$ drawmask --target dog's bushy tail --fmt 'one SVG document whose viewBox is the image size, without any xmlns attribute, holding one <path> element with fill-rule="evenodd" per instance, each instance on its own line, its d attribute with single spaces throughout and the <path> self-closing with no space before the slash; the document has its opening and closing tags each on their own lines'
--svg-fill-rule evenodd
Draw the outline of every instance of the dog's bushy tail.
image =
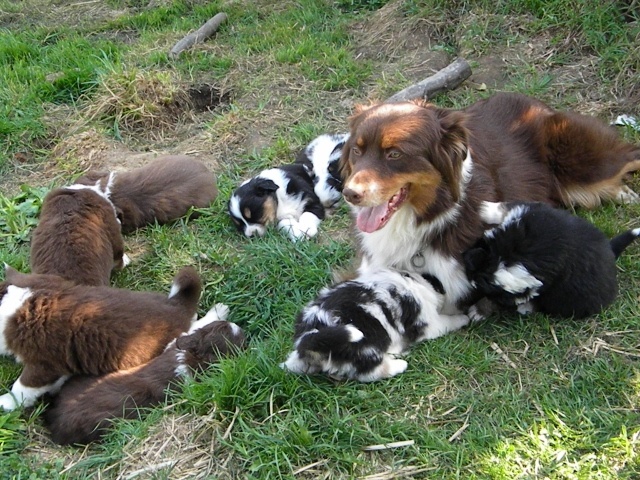
<svg viewBox="0 0 640 480">
<path fill-rule="evenodd" d="M 610 240 L 610 244 L 613 252 L 617 260 L 620 255 L 634 240 L 640 236 L 640 228 L 636 228 L 627 231 L 614 237 Z"/>
<path fill-rule="evenodd" d="M 171 302 L 191 310 L 195 313 L 197 309 L 198 302 L 202 291 L 202 282 L 198 273 L 194 267 L 190 266 L 181 268 L 174 278 L 168 297 Z"/>
</svg>

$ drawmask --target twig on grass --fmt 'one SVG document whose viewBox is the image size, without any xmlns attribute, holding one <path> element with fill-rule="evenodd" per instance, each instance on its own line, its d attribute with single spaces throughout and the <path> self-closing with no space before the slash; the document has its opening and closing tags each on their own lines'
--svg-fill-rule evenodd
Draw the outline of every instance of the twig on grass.
<svg viewBox="0 0 640 480">
<path fill-rule="evenodd" d="M 457 88 L 460 84 L 470 76 L 472 72 L 470 66 L 466 60 L 462 58 L 457 58 L 456 60 L 441 70 L 417 83 L 406 88 L 388 98 L 385 102 L 397 102 L 420 98 L 428 99 L 439 93 Z"/>
<path fill-rule="evenodd" d="M 171 58 L 176 58 L 185 50 L 191 47 L 195 44 L 203 41 L 215 33 L 223 22 L 227 20 L 227 15 L 221 11 L 213 17 L 197 30 L 187 35 L 174 45 L 169 54 Z"/>
<path fill-rule="evenodd" d="M 507 356 L 507 354 L 494 342 L 491 343 L 491 348 L 502 357 L 505 362 L 512 368 L 517 369 L 517 365 Z"/>
<path fill-rule="evenodd" d="M 471 406 L 467 411 L 467 415 L 465 418 L 463 425 L 448 439 L 449 443 L 451 443 L 458 439 L 462 434 L 469 426 L 469 420 L 471 413 Z"/>
<path fill-rule="evenodd" d="M 403 447 L 407 446 L 411 446 L 415 444 L 415 440 L 408 440 L 404 441 L 400 441 L 382 444 L 372 445 L 367 446 L 363 447 L 363 451 L 374 451 L 390 449 Z"/>
<path fill-rule="evenodd" d="M 359 480 L 394 480 L 405 477 L 415 477 L 415 475 L 429 471 L 436 470 L 437 467 L 432 466 L 424 467 L 409 466 L 399 469 L 395 469 L 388 472 L 378 473 L 361 477 L 359 477 Z"/>
<path fill-rule="evenodd" d="M 236 409 L 230 423 L 224 433 L 222 437 L 222 440 L 226 440 L 230 435 L 235 422 L 238 416 L 240 411 L 238 407 L 236 407 Z"/>
<path fill-rule="evenodd" d="M 297 469 L 293 473 L 294 476 L 306 471 L 317 466 L 324 464 L 328 461 L 326 460 L 321 460 L 317 461 Z"/>
<path fill-rule="evenodd" d="M 173 467 L 177 462 L 174 460 L 170 460 L 156 464 L 150 465 L 135 471 L 126 476 L 124 480 L 130 480 L 134 478 L 143 474 L 154 472 L 169 467 Z"/>
</svg>

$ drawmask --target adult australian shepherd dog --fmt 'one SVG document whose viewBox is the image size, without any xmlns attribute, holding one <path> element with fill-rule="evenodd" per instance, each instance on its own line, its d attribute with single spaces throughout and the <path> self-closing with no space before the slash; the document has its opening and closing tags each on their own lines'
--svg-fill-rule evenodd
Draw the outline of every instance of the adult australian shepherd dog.
<svg viewBox="0 0 640 480">
<path fill-rule="evenodd" d="M 481 237 L 486 226 L 478 214 L 481 201 L 536 201 L 558 206 L 596 207 L 603 200 L 637 202 L 640 197 L 622 182 L 625 175 L 640 169 L 640 147 L 622 141 L 613 129 L 594 118 L 574 113 L 556 111 L 539 101 L 519 94 L 500 93 L 461 110 L 446 109 L 421 101 L 382 104 L 357 108 L 350 120 L 350 136 L 343 149 L 340 166 L 344 184 L 343 195 L 355 214 L 362 258 L 360 272 L 369 268 L 392 267 L 433 274 L 442 282 L 446 293 L 444 313 L 454 313 L 465 309 L 465 299 L 472 290 L 461 262 L 462 253 Z"/>
</svg>

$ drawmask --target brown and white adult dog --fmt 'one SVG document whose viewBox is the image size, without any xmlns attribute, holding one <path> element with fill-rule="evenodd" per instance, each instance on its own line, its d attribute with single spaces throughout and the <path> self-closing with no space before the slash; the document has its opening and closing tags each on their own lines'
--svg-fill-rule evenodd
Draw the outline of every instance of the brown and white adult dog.
<svg viewBox="0 0 640 480">
<path fill-rule="evenodd" d="M 218 303 L 207 315 L 195 322 L 188 331 L 170 342 L 164 352 L 144 365 L 99 376 L 74 376 L 63 386 L 46 412 L 45 418 L 54 442 L 65 445 L 74 444 L 86 444 L 100 439 L 117 418 L 135 419 L 140 417 L 143 408 L 165 401 L 168 389 L 178 387 L 182 379 L 190 377 L 194 371 L 204 370 L 208 366 L 221 358 L 235 355 L 245 344 L 245 336 L 241 328 L 227 321 L 228 307 Z"/>
<path fill-rule="evenodd" d="M 164 155 L 143 166 L 129 171 L 115 172 L 89 172 L 75 181 L 80 184 L 97 186 L 113 203 L 118 211 L 123 233 L 128 233 L 154 222 L 167 223 L 183 216 L 193 207 L 202 208 L 209 206 L 218 193 L 216 176 L 200 160 L 184 155 Z"/>
<path fill-rule="evenodd" d="M 76 285 L 53 275 L 22 274 L 9 267 L 6 271 L 6 281 L 0 283 L 0 354 L 11 355 L 24 365 L 22 372 L 9 393 L 0 396 L 0 408 L 12 410 L 19 406 L 32 406 L 41 395 L 57 391 L 69 376 L 76 374 L 99 375 L 140 365 L 159 355 L 170 341 L 188 329 L 195 317 L 202 286 L 199 275 L 193 267 L 184 267 L 175 275 L 169 296 L 153 292 L 137 292 L 109 287 Z"/>
<path fill-rule="evenodd" d="M 32 273 L 57 275 L 76 284 L 99 286 L 109 285 L 111 273 L 114 268 L 120 268 L 128 263 L 128 258 L 124 253 L 124 245 L 120 226 L 114 206 L 105 194 L 97 188 L 83 185 L 73 185 L 52 190 L 45 197 L 37 226 L 32 233 L 30 253 L 30 264 Z"/>
<path fill-rule="evenodd" d="M 350 137 L 343 150 L 340 167 L 344 182 L 343 194 L 355 214 L 360 243 L 361 269 L 391 267 L 429 273 L 440 279 L 446 292 L 445 314 L 465 310 L 464 301 L 471 289 L 461 262 L 461 254 L 482 235 L 485 227 L 479 215 L 481 201 L 538 201 L 557 206 L 595 207 L 603 200 L 638 202 L 638 195 L 622 183 L 625 175 L 640 169 L 640 148 L 622 141 L 612 128 L 593 118 L 573 113 L 556 111 L 539 101 L 519 94 L 501 93 L 460 110 L 446 109 L 421 101 L 382 104 L 358 108 L 350 119 Z"/>
</svg>

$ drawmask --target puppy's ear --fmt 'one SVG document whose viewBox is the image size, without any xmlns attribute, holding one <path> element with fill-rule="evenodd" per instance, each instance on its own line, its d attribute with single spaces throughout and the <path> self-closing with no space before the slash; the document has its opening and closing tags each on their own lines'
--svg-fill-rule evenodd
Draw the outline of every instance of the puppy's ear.
<svg viewBox="0 0 640 480">
<path fill-rule="evenodd" d="M 460 200 L 460 186 L 462 167 L 468 151 L 468 140 L 469 134 L 465 124 L 467 120 L 467 115 L 460 111 L 441 109 L 435 109 L 440 126 L 441 137 L 436 149 L 435 155 L 432 160 L 442 175 L 445 181 L 449 187 L 454 201 Z"/>
<path fill-rule="evenodd" d="M 262 197 L 270 195 L 274 192 L 278 190 L 278 185 L 271 180 L 262 178 L 256 178 L 255 191 L 256 195 Z"/>
<path fill-rule="evenodd" d="M 374 104 L 367 105 L 361 104 L 356 104 L 354 107 L 353 113 L 351 117 L 350 118 L 356 117 L 357 116 L 368 110 L 374 106 Z"/>
<path fill-rule="evenodd" d="M 198 338 L 199 334 L 195 333 L 196 334 L 182 335 L 176 338 L 176 348 L 185 351 L 189 351 L 195 349 L 198 345 Z"/>
<path fill-rule="evenodd" d="M 486 269 L 489 263 L 489 252 L 485 249 L 481 247 L 473 247 L 465 252 L 463 255 L 463 259 L 465 267 L 465 272 L 470 279 L 473 275 Z"/>
<path fill-rule="evenodd" d="M 125 218 L 124 211 L 119 207 L 115 206 L 116 216 L 117 219 L 121 226 L 125 221 Z"/>
</svg>

